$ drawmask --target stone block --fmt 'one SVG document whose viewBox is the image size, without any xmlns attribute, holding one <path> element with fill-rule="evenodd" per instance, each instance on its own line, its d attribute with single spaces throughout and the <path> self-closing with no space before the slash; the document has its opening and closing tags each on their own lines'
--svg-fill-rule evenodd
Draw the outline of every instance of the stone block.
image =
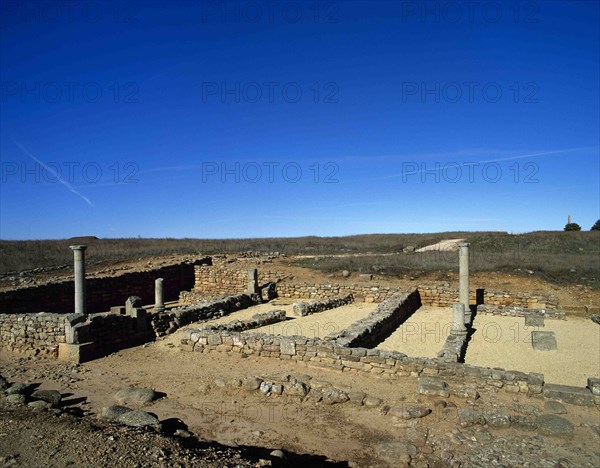
<svg viewBox="0 0 600 468">
<path fill-rule="evenodd" d="M 543 385 L 544 383 L 544 374 L 538 373 L 529 373 L 528 376 L 528 384 L 533 385 Z"/>
<path fill-rule="evenodd" d="M 441 396 L 444 397 L 448 397 L 449 395 L 446 382 L 440 379 L 433 378 L 429 377 L 421 377 L 418 381 L 417 392 L 420 394 Z"/>
<path fill-rule="evenodd" d="M 459 387 L 450 388 L 450 392 L 452 395 L 467 399 L 477 400 L 480 396 L 477 390 L 474 386 L 463 386 Z"/>
<path fill-rule="evenodd" d="M 214 346 L 219 345 L 222 343 L 221 336 L 218 334 L 212 334 L 207 337 L 208 343 L 208 345 Z"/>
<path fill-rule="evenodd" d="M 535 315 L 526 315 L 525 318 L 525 326 L 528 327 L 544 327 L 545 325 L 543 316 Z"/>
<path fill-rule="evenodd" d="M 133 310 L 133 309 L 137 308 L 142 307 L 142 302 L 140 297 L 136 296 L 130 296 L 126 301 L 125 307 L 126 309 L 126 313 L 130 316 Z"/>
<path fill-rule="evenodd" d="M 301 302 L 295 302 L 297 303 L 293 303 L 292 310 L 289 315 L 292 317 L 302 317 L 307 315 L 308 313 L 307 314 L 306 304 Z"/>
<path fill-rule="evenodd" d="M 97 352 L 95 344 L 92 341 L 87 343 L 78 344 L 60 343 L 58 349 L 58 359 L 64 361 L 74 363 L 80 363 L 92 360 L 97 357 Z"/>
<path fill-rule="evenodd" d="M 557 345 L 556 338 L 554 332 L 539 331 L 535 331 L 531 333 L 532 339 L 532 346 L 534 350 L 539 351 L 553 351 L 557 350 Z"/>
<path fill-rule="evenodd" d="M 587 380 L 587 387 L 591 392 L 594 395 L 600 395 L 600 378 L 596 377 L 589 377 Z"/>
<path fill-rule="evenodd" d="M 543 393 L 546 398 L 557 399 L 567 403 L 582 406 L 590 406 L 594 404 L 594 400 L 593 395 L 590 390 L 586 388 L 563 385 L 551 384 L 545 384 Z"/>
<path fill-rule="evenodd" d="M 293 339 L 282 337 L 280 341 L 280 353 L 284 355 L 295 355 L 296 353 L 295 342 Z"/>
<path fill-rule="evenodd" d="M 85 343 L 90 342 L 90 323 L 78 323 L 71 325 L 67 323 L 65 326 L 65 339 L 66 343 L 72 344 Z"/>
</svg>

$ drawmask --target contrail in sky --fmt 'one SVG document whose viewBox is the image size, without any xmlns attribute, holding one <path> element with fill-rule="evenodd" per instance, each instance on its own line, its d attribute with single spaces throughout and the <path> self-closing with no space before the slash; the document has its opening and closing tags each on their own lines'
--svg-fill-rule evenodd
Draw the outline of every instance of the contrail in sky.
<svg viewBox="0 0 600 468">
<path fill-rule="evenodd" d="M 17 141 L 13 140 L 16 145 L 29 157 L 43 167 L 50 173 L 54 175 L 58 181 L 62 184 L 71 192 L 82 198 L 85 202 L 91 206 L 94 206 L 90 199 L 75 189 L 70 183 L 66 181 L 53 169 L 40 160 L 32 154 L 19 143 Z"/>
</svg>

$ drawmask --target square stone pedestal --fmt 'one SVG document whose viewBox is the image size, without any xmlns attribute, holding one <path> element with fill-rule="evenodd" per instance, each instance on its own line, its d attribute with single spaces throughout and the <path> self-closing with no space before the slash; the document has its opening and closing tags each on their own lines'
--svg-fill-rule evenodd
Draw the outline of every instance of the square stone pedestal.
<svg viewBox="0 0 600 468">
<path fill-rule="evenodd" d="M 531 335 L 532 337 L 532 346 L 534 350 L 539 351 L 553 351 L 557 350 L 557 345 L 556 338 L 554 332 L 544 331 L 533 331 Z"/>
<path fill-rule="evenodd" d="M 93 342 L 87 342 L 89 343 L 77 344 L 60 343 L 58 350 L 58 360 L 74 363 L 80 363 L 92 360 L 96 357 L 96 349 Z"/>
</svg>

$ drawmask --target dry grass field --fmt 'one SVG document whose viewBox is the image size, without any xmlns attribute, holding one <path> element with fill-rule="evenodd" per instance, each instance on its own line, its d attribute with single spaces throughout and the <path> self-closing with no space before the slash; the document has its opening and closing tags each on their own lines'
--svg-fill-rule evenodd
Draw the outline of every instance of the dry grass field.
<svg viewBox="0 0 600 468">
<path fill-rule="evenodd" d="M 393 277 L 408 274 L 415 276 L 434 271 L 454 271 L 458 268 L 454 252 L 431 251 L 414 253 L 414 250 L 448 239 L 462 238 L 471 243 L 471 272 L 503 272 L 525 276 L 534 274 L 556 284 L 583 284 L 595 287 L 600 287 L 600 231 L 578 232 L 546 231 L 514 235 L 504 232 L 452 232 L 425 234 L 380 234 L 339 237 L 315 237 L 247 239 L 101 239 L 85 237 L 60 240 L 0 241 L 0 274 L 4 274 L 49 267 L 63 266 L 68 269 L 72 262 L 72 254 L 67 246 L 78 243 L 88 244 L 87 258 L 89 266 L 172 255 L 227 254 L 250 252 L 267 254 L 277 252 L 284 255 L 296 255 L 304 257 L 296 260 L 296 265 L 329 272 L 347 270 L 352 272 L 371 273 Z"/>
</svg>

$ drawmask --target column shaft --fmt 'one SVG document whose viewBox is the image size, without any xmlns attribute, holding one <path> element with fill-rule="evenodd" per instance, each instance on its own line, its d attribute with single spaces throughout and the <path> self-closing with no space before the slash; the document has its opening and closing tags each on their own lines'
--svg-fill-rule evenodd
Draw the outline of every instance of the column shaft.
<svg viewBox="0 0 600 468">
<path fill-rule="evenodd" d="M 165 309 L 164 303 L 163 288 L 163 278 L 157 278 L 155 281 L 155 302 L 154 309 L 158 311 L 161 311 Z"/>
<path fill-rule="evenodd" d="M 74 254 L 74 284 L 75 296 L 74 300 L 75 304 L 75 314 L 86 314 L 86 298 L 85 275 L 85 251 L 88 246 L 80 245 L 70 246 Z"/>
<path fill-rule="evenodd" d="M 464 305 L 465 311 L 470 312 L 469 303 L 469 243 L 461 243 L 459 246 L 459 302 Z"/>
</svg>

